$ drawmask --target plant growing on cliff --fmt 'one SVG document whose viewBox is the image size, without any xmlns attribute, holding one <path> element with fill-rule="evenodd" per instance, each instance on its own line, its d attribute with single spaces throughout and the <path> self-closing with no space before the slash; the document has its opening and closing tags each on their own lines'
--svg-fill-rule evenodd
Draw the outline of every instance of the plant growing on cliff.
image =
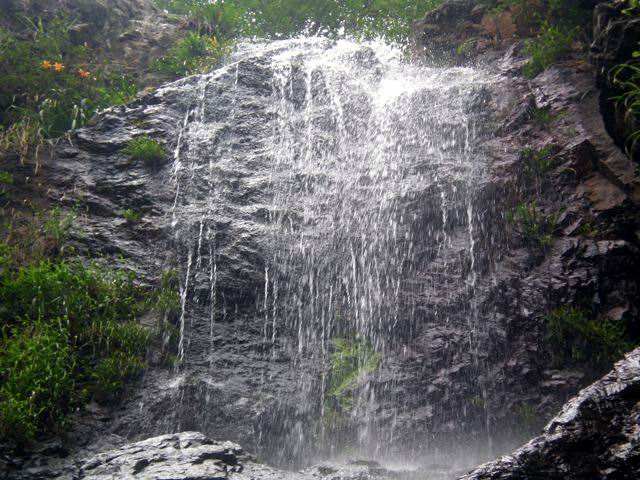
<svg viewBox="0 0 640 480">
<path fill-rule="evenodd" d="M 151 300 L 153 310 L 158 313 L 160 317 L 157 326 L 156 336 L 160 341 L 160 347 L 163 363 L 172 366 L 175 362 L 175 357 L 172 352 L 175 352 L 179 338 L 179 329 L 177 325 L 181 308 L 181 299 L 179 289 L 178 271 L 174 269 L 168 269 L 162 272 L 159 286 L 154 293 Z"/>
<path fill-rule="evenodd" d="M 526 148 L 521 151 L 520 157 L 524 166 L 523 170 L 526 178 L 529 180 L 540 180 L 548 171 L 552 169 L 554 164 L 553 153 L 553 147 L 549 145 L 538 150 L 530 148 Z"/>
<path fill-rule="evenodd" d="M 571 51 L 572 45 L 576 38 L 578 31 L 574 28 L 568 28 L 564 26 L 554 25 L 548 22 L 544 22 L 537 37 L 526 42 L 525 49 L 525 53 L 532 57 L 523 68 L 523 74 L 529 78 L 533 78 L 545 70 L 559 59 Z"/>
<path fill-rule="evenodd" d="M 129 208 L 130 209 L 125 209 L 122 213 L 122 217 L 124 218 L 127 223 L 131 224 L 136 223 L 140 221 L 142 217 L 141 213 Z"/>
<path fill-rule="evenodd" d="M 627 0 L 627 8 L 622 12 L 626 15 L 633 15 L 637 13 L 636 10 L 640 10 L 640 0 Z"/>
<path fill-rule="evenodd" d="M 168 52 L 165 56 L 157 60 L 154 65 L 155 70 L 171 77 L 179 77 L 203 72 L 214 67 L 218 64 L 228 51 L 228 43 L 220 40 L 215 36 L 209 36 L 194 32 L 189 32 L 186 37 L 178 41 Z"/>
<path fill-rule="evenodd" d="M 606 318 L 593 318 L 584 310 L 576 307 L 566 306 L 551 311 L 544 319 L 547 326 L 547 339 L 554 366 L 561 367 L 576 364 L 586 364 L 596 368 L 605 368 L 633 347 L 632 343 L 627 339 L 625 322 Z"/>
<path fill-rule="evenodd" d="M 142 366 L 150 334 L 135 322 L 144 293 L 134 285 L 133 277 L 122 272 L 110 270 L 95 264 L 88 265 L 60 260 L 47 260 L 18 267 L 4 255 L 0 271 L 0 323 L 3 327 L 0 343 L 0 432 L 6 438 L 22 443 L 31 441 L 39 434 L 63 428 L 66 415 L 90 395 L 99 400 L 106 399 L 105 391 L 112 397 Z"/>
<path fill-rule="evenodd" d="M 520 236 L 525 244 L 540 251 L 544 251 L 550 247 L 553 239 L 552 236 L 556 226 L 556 215 L 544 215 L 538 208 L 535 201 L 530 203 L 522 203 L 516 206 L 516 208 L 507 215 L 507 221 L 515 226 Z"/>
<path fill-rule="evenodd" d="M 59 16 L 45 22 L 40 19 L 34 21 L 26 20 L 25 35 L 16 35 L 0 29 L 0 88 L 0 149 L 18 153 L 23 161 L 37 159 L 42 147 L 71 130 L 83 125 L 97 110 L 112 105 L 126 102 L 133 98 L 137 90 L 135 84 L 122 75 L 106 69 L 95 63 L 95 57 L 89 47 L 74 43 L 70 34 L 74 22 Z"/>
<path fill-rule="evenodd" d="M 329 361 L 328 388 L 325 402 L 332 408 L 346 413 L 352 408 L 354 400 L 353 391 L 362 377 L 375 372 L 379 367 L 382 358 L 373 348 L 370 343 L 362 339 L 338 338 L 333 340 L 333 350 Z"/>
<path fill-rule="evenodd" d="M 610 75 L 612 83 L 621 93 L 613 98 L 617 103 L 618 107 L 624 111 L 626 123 L 635 123 L 628 120 L 634 120 L 636 125 L 640 116 L 640 49 L 633 52 L 632 56 L 633 60 L 615 67 L 611 70 Z M 632 155 L 640 138 L 640 127 L 630 133 L 626 140 L 627 154 Z"/>
<path fill-rule="evenodd" d="M 286 38 L 308 31 L 312 32 L 335 33 L 343 31 L 356 36 L 369 37 L 383 36 L 393 41 L 406 41 L 410 36 L 412 22 L 422 17 L 428 11 L 441 4 L 443 0 L 425 0 L 418 2 L 411 0 L 372 0 L 364 2 L 360 0 L 334 0 L 316 1 L 282 0 L 270 2 L 259 0 L 237 0 L 233 2 L 212 2 L 208 0 L 156 0 L 156 4 L 170 12 L 187 16 L 194 23 L 199 34 L 215 35 L 220 39 L 228 39 L 247 37 Z"/>
<path fill-rule="evenodd" d="M 132 161 L 141 161 L 148 166 L 153 165 L 165 158 L 166 153 L 164 147 L 157 141 L 147 136 L 140 136 L 129 141 L 123 151 Z"/>
</svg>

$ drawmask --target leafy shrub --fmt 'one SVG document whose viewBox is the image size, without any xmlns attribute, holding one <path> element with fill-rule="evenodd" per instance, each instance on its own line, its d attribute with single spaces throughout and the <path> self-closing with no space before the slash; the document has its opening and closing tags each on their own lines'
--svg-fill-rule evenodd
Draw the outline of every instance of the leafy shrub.
<svg viewBox="0 0 640 480">
<path fill-rule="evenodd" d="M 147 165 L 152 165 L 165 158 L 166 153 L 163 146 L 158 142 L 147 136 L 140 136 L 129 141 L 123 151 L 132 161 L 141 161 Z"/>
<path fill-rule="evenodd" d="M 207 0 L 156 0 L 156 4 L 170 12 L 189 16 L 197 25 L 198 33 L 214 34 L 222 39 L 228 39 L 242 37 L 258 37 L 277 38 L 293 36 L 307 30 L 315 32 L 322 30 L 328 33 L 342 30 L 355 35 L 368 37 L 383 36 L 393 40 L 406 41 L 411 33 L 411 23 L 443 2 L 440 0 L 425 0 L 418 2 L 411 0 L 373 0 L 365 2 L 361 0 L 323 0 L 317 1 L 281 0 L 270 2 L 259 0 L 237 0 L 233 2 L 211 2 Z"/>
<path fill-rule="evenodd" d="M 529 203 L 522 203 L 516 206 L 515 210 L 509 213 L 507 217 L 508 221 L 516 226 L 519 234 L 526 245 L 544 251 L 551 245 L 553 232 L 556 226 L 556 219 L 555 215 L 545 216 L 539 211 L 535 202 Z"/>
<path fill-rule="evenodd" d="M 56 428 L 64 422 L 65 415 L 74 402 L 74 379 L 72 373 L 74 362 L 69 343 L 68 331 L 62 319 L 49 322 L 38 321 L 20 328 L 16 326 L 9 333 L 5 328 L 1 344 L 4 350 L 0 355 L 0 370 L 2 378 L 0 389 L 0 437 L 9 438 L 21 444 L 34 438 L 40 430 Z"/>
<path fill-rule="evenodd" d="M 639 13 L 635 10 L 640 10 L 640 0 L 627 0 L 627 8 L 622 12 L 626 15 L 633 15 Z"/>
<path fill-rule="evenodd" d="M 588 364 L 595 368 L 606 367 L 634 346 L 626 339 L 626 327 L 624 322 L 603 318 L 590 318 L 584 310 L 574 307 L 561 307 L 552 311 L 546 316 L 547 336 L 553 361 L 556 366 L 564 366 L 574 364 Z"/>
<path fill-rule="evenodd" d="M 60 247 L 65 242 L 66 242 L 71 232 L 76 216 L 75 211 L 67 212 L 63 212 L 59 207 L 55 207 L 47 213 L 43 223 L 43 233 L 49 240 L 54 242 L 56 246 Z"/>
<path fill-rule="evenodd" d="M 377 370 L 380 364 L 381 358 L 379 353 L 375 352 L 371 344 L 363 340 L 339 338 L 333 340 L 333 351 L 330 357 L 330 366 L 327 399 L 332 407 L 338 406 L 342 411 L 347 411 L 353 406 L 353 390 L 357 385 L 359 378 Z"/>
<path fill-rule="evenodd" d="M 179 77 L 202 72 L 206 70 L 215 67 L 225 55 L 227 51 L 226 43 L 220 43 L 215 36 L 208 36 L 193 32 L 190 32 L 185 38 L 177 42 L 169 51 L 165 56 L 155 62 L 155 68 L 157 71 L 173 77 Z"/>
<path fill-rule="evenodd" d="M 533 78 L 546 69 L 562 57 L 571 51 L 573 43 L 577 35 L 577 29 L 554 25 L 546 22 L 542 25 L 539 35 L 535 39 L 527 41 L 524 52 L 532 57 L 523 69 L 523 74 L 529 78 Z"/>
<path fill-rule="evenodd" d="M 41 433 L 55 430 L 63 426 L 66 414 L 86 397 L 84 392 L 89 392 L 98 400 L 113 398 L 122 388 L 126 380 L 135 377 L 142 367 L 150 337 L 149 332 L 134 321 L 144 294 L 134 284 L 134 278 L 122 272 L 108 270 L 96 264 L 84 265 L 79 262 L 67 262 L 60 260 L 47 260 L 34 264 L 0 269 L 0 324 L 4 326 L 0 346 L 0 433 L 23 442 L 31 440 Z"/>
<path fill-rule="evenodd" d="M 38 210 L 21 210 L 19 215 L 14 214 L 8 218 L 6 224 L 0 224 L 0 232 L 4 237 L 4 242 L 0 242 L 0 246 L 8 253 L 5 259 L 5 266 L 14 268 L 21 265 L 37 263 L 53 255 L 62 255 L 72 252 L 73 248 L 66 243 L 73 230 L 74 221 L 76 217 L 75 211 L 65 212 L 57 207 L 48 211 Z"/>
<path fill-rule="evenodd" d="M 156 291 L 155 308 L 157 312 L 170 316 L 179 314 L 181 304 L 179 292 L 178 272 L 174 269 L 170 269 L 163 272 L 160 281 L 160 288 Z"/>
<path fill-rule="evenodd" d="M 99 361 L 91 374 L 93 382 L 92 385 L 92 393 L 97 400 L 104 402 L 113 401 L 119 398 L 125 387 L 125 382 L 135 379 L 141 374 L 144 369 L 145 365 L 138 356 L 125 353 L 121 351 L 117 351 L 111 355 Z"/>
<path fill-rule="evenodd" d="M 185 15 L 191 20 L 196 23 L 196 29 L 198 33 L 216 34 L 220 36 L 229 37 L 239 33 L 244 33 L 244 27 L 248 21 L 247 13 L 248 15 L 247 4 L 252 3 L 247 1 L 223 2 L 213 2 L 206 0 L 155 0 L 155 4 L 162 9 L 174 14 Z"/>
<path fill-rule="evenodd" d="M 59 16 L 46 23 L 41 20 L 27 24 L 27 35 L 19 36 L 0 29 L 0 87 L 0 149 L 18 152 L 25 160 L 30 154 L 37 158 L 39 150 L 48 140 L 59 137 L 69 130 L 81 126 L 98 110 L 114 104 L 124 103 L 132 99 L 137 90 L 134 83 L 122 75 L 111 73 L 94 62 L 95 55 L 85 45 L 74 45 L 69 34 L 74 23 Z"/>
<path fill-rule="evenodd" d="M 0 183 L 7 185 L 9 185 L 13 184 L 13 176 L 11 173 L 4 171 L 0 171 Z"/>
<path fill-rule="evenodd" d="M 610 74 L 613 84 L 621 93 L 614 98 L 618 105 L 623 108 L 626 113 L 627 117 L 631 117 L 637 121 L 640 117 L 640 48 L 632 53 L 633 60 L 617 66 L 613 68 Z M 631 132 L 626 141 L 627 145 L 627 153 L 631 155 L 640 139 L 640 129 Z"/>
</svg>

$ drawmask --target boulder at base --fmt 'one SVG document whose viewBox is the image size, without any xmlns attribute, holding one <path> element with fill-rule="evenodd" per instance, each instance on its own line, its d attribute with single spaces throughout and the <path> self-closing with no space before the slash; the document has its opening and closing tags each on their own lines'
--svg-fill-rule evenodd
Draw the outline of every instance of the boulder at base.
<svg viewBox="0 0 640 480">
<path fill-rule="evenodd" d="M 120 448 L 99 454 L 83 462 L 77 478 L 87 480 L 203 480 L 234 479 L 238 480 L 259 479 L 290 479 L 290 473 L 275 470 L 252 461 L 251 457 L 245 454 L 240 446 L 231 442 L 216 442 L 198 432 L 185 432 L 155 437 L 139 442 L 125 445 Z"/>
<path fill-rule="evenodd" d="M 584 389 L 564 406 L 560 414 L 548 424 L 541 435 L 535 438 L 512 454 L 480 467 L 459 480 L 526 480 L 531 479 L 560 480 L 635 480 L 640 478 L 640 348 L 633 351 L 615 365 L 614 370 L 592 385 Z"/>
</svg>

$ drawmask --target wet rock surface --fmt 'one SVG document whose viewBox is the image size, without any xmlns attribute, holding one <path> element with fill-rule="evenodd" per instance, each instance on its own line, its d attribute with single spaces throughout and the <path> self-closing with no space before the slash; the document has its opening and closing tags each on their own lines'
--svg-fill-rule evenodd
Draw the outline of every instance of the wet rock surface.
<svg viewBox="0 0 640 480">
<path fill-rule="evenodd" d="M 460 480 L 516 480 L 540 478 L 573 480 L 604 479 L 636 479 L 640 474 L 640 349 L 636 349 L 615 365 L 614 370 L 595 383 L 581 391 L 564 406 L 560 414 L 552 419 L 545 428 L 543 433 L 510 455 L 480 467 L 470 474 L 463 476 Z"/>
<path fill-rule="evenodd" d="M 405 292 L 414 297 L 418 320 L 412 335 L 389 352 L 382 369 L 371 379 L 372 391 L 378 394 L 374 412 L 381 423 L 394 424 L 394 441 L 385 448 L 416 455 L 428 440 L 466 453 L 466 440 L 505 437 L 504 445 L 493 445 L 495 453 L 536 432 L 561 405 L 600 373 L 579 365 L 562 368 L 552 364 L 544 316 L 555 307 L 586 301 L 594 317 L 621 319 L 638 332 L 640 188 L 634 165 L 610 139 L 599 111 L 601 95 L 594 82 L 595 68 L 564 61 L 529 81 L 519 75 L 525 60 L 518 42 L 495 49 L 480 45 L 484 67 L 496 80 L 479 104 L 493 113 L 485 120 L 497 133 L 482 145 L 488 158 L 487 175 L 480 186 L 480 212 L 473 222 L 477 245 L 489 253 L 479 266 L 476 284 L 463 284 L 469 273 L 467 230 L 453 220 L 445 229 L 452 248 L 446 251 L 424 249 L 416 272 L 461 285 L 441 296 L 433 285 Z M 150 369 L 139 387 L 117 408 L 99 408 L 80 414 L 68 443 L 45 445 L 29 459 L 5 458 L 14 478 L 72 478 L 88 457 L 131 440 L 172 431 L 203 429 L 207 433 L 255 448 L 260 425 L 280 414 L 294 425 L 305 425 L 304 406 L 286 394 L 297 389 L 287 352 L 273 351 L 265 336 L 263 319 L 247 312 L 263 283 L 258 236 L 264 230 L 263 190 L 265 178 L 247 181 L 261 164 L 254 156 L 241 164 L 226 162 L 216 172 L 229 206 L 215 213 L 220 252 L 220 288 L 228 302 L 212 338 L 208 328 L 199 333 L 213 346 L 192 344 L 203 355 L 179 375 L 162 368 Z M 74 243 L 80 252 L 135 270 L 143 281 L 151 283 L 180 256 L 188 256 L 188 245 L 178 243 L 173 226 L 186 218 L 173 214 L 177 197 L 172 180 L 175 154 L 199 147 L 215 156 L 225 149 L 239 155 L 251 149 L 258 129 L 268 125 L 271 79 L 261 59 L 240 62 L 237 72 L 226 73 L 225 81 L 237 83 L 255 96 L 238 104 L 237 142 L 229 142 L 229 129 L 222 124 L 225 109 L 236 100 L 222 84 L 191 77 L 166 86 L 129 105 L 111 109 L 59 147 L 41 171 L 51 198 L 71 208 L 80 202 L 79 231 Z M 542 213 L 559 217 L 550 247 L 543 253 L 532 251 L 506 221 L 505 214 L 519 202 L 534 199 Z M 121 150 L 131 138 L 147 134 L 161 141 L 167 152 L 167 162 L 152 166 L 132 163 Z M 464 41 L 453 15 L 466 15 L 468 32 L 480 25 L 484 12 L 460 0 L 424 21 L 427 26 L 444 22 L 456 41 Z M 633 466 L 633 411 L 626 400 L 613 396 L 611 402 L 630 414 L 611 418 L 611 440 L 625 436 L 617 459 Z M 192 447 L 175 449 L 169 440 L 150 441 L 149 448 L 190 468 L 200 451 L 214 451 L 219 444 L 197 437 Z M 554 165 L 542 179 L 526 178 L 522 150 L 552 148 Z M 189 145 L 180 143 L 185 126 L 206 112 L 216 133 L 215 141 Z M 518 478 L 520 458 L 530 468 L 536 453 L 518 453 L 472 478 Z M 557 464 L 574 469 L 574 460 L 553 456 L 550 437 L 557 433 L 561 446 L 569 433 L 556 425 L 522 452 L 548 452 Z M 113 455 L 99 456 L 93 472 L 131 472 L 137 464 Z M 356 478 L 364 467 L 341 469 L 328 465 L 305 474 L 330 478 Z M 218 457 L 205 462 L 214 474 L 247 475 Z M 566 425 L 581 434 L 599 424 L 578 415 Z M 626 384 L 621 371 L 600 385 L 608 392 Z M 142 213 L 142 221 L 134 227 L 121 217 L 129 207 Z M 478 348 L 470 352 L 469 318 L 474 314 L 482 327 L 471 340 Z M 191 298 L 205 317 L 206 289 L 198 289 Z M 594 400 L 605 412 L 609 399 L 581 393 L 586 407 Z M 129 446 L 124 449 L 150 473 L 154 467 Z M 206 169 L 194 164 L 179 173 L 186 177 L 206 174 Z M 603 440 L 608 453 L 594 453 L 599 468 L 616 448 Z M 292 82 L 291 94 L 304 103 L 304 90 Z M 457 307 L 474 295 L 473 309 L 458 313 Z M 429 191 L 422 205 L 437 202 L 438 192 Z M 608 478 L 625 478 L 621 462 Z M 194 238 L 198 237 L 198 218 L 188 225 Z M 193 195 L 203 202 L 208 192 L 198 190 Z M 251 200 L 256 209 L 240 208 Z M 621 391 L 638 391 L 631 383 Z M 548 121 L 535 116 L 547 111 Z M 587 416 L 596 411 L 580 406 Z M 552 468 L 545 474 L 561 475 Z M 451 212 L 463 218 L 467 212 Z"/>
<path fill-rule="evenodd" d="M 518 441 L 526 439 L 522 432 L 534 433 L 576 391 L 605 372 L 585 365 L 556 366 L 552 361 L 545 317 L 551 310 L 566 305 L 585 305 L 593 318 L 617 318 L 626 323 L 629 333 L 638 338 L 638 310 L 637 292 L 640 285 L 638 258 L 638 204 L 640 184 L 634 164 L 615 144 L 607 132 L 599 110 L 600 95 L 594 81 L 595 70 L 584 63 L 579 69 L 570 61 L 553 66 L 530 81 L 519 75 L 525 59 L 519 42 L 480 56 L 497 75 L 496 92 L 504 92 L 491 98 L 489 109 L 495 112 L 495 136 L 485 144 L 489 153 L 489 176 L 483 188 L 483 212 L 474 230 L 479 233 L 480 250 L 484 241 L 495 245 L 473 290 L 481 322 L 479 363 L 464 346 L 470 337 L 464 319 L 446 324 L 437 318 L 428 316 L 417 326 L 415 337 L 391 363 L 392 373 L 380 379 L 380 388 L 394 388 L 404 408 L 394 418 L 409 446 L 430 432 L 440 438 L 455 437 L 460 424 L 480 438 L 486 431 Z M 542 252 L 530 247 L 505 217 L 519 204 L 534 204 L 543 217 L 557 217 L 552 244 Z M 530 148 L 537 151 L 547 148 L 551 153 L 552 167 L 539 178 L 527 176 L 523 152 Z M 454 310 L 464 296 L 452 296 L 438 307 Z M 535 116 L 541 112 L 549 116 L 540 122 Z M 494 444 L 497 451 L 507 446 Z M 390 378 L 400 379 L 395 386 Z"/>
<path fill-rule="evenodd" d="M 125 480 L 129 479 L 152 480 L 215 480 L 219 479 L 254 480 L 366 480 L 370 479 L 391 480 L 416 480 L 425 478 L 426 471 L 398 468 L 387 468 L 374 461 L 357 460 L 340 463 L 324 463 L 298 472 L 275 469 L 259 462 L 252 455 L 248 454 L 236 443 L 214 440 L 198 432 L 183 432 L 155 437 L 109 449 L 105 446 L 98 452 L 86 451 L 72 455 L 52 445 L 37 454 L 50 461 L 39 466 L 31 465 L 9 478 L 30 480 L 43 479 L 76 480 Z M 429 479 L 438 480 L 445 477 L 436 472 L 429 472 Z M 50 458 L 57 455 L 61 457 L 58 464 L 51 463 Z"/>
</svg>

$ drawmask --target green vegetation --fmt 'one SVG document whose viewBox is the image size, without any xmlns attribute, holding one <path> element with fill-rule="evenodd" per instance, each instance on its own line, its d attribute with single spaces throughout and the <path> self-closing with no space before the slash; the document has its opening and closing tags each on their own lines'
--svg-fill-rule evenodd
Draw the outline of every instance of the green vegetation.
<svg viewBox="0 0 640 480">
<path fill-rule="evenodd" d="M 156 0 L 156 4 L 170 12 L 188 16 L 197 24 L 199 34 L 216 35 L 218 40 L 245 37 L 280 38 L 293 36 L 307 30 L 314 33 L 321 30 L 327 33 L 336 33 L 342 30 L 353 35 L 367 37 L 383 36 L 393 40 L 402 41 L 407 40 L 410 35 L 411 22 L 421 17 L 428 11 L 440 4 L 443 0 L 425 0 L 418 2 L 410 0 L 280 0 L 267 2 L 262 0 L 237 0 L 233 2 L 211 2 L 207 0 Z"/>
<path fill-rule="evenodd" d="M 11 217 L 7 223 L 0 226 L 0 231 L 4 236 L 4 240 L 0 242 L 0 247 L 2 265 L 7 268 L 17 268 L 22 265 L 34 263 L 72 251 L 72 247 L 66 244 L 73 228 L 73 222 L 76 216 L 75 212 L 64 212 L 58 208 L 54 208 L 48 211 L 37 210 L 28 214 Z"/>
<path fill-rule="evenodd" d="M 177 357 L 171 352 L 176 352 L 177 346 L 179 339 L 179 330 L 177 325 L 181 308 L 181 300 L 179 292 L 178 270 L 170 269 L 163 272 L 161 278 L 159 287 L 156 291 L 152 300 L 152 309 L 161 316 L 157 325 L 156 338 L 160 340 L 160 348 L 163 364 L 171 366 L 176 363 Z"/>
<path fill-rule="evenodd" d="M 529 111 L 530 116 L 533 122 L 541 128 L 546 129 L 556 120 L 558 119 L 566 113 L 564 111 L 557 114 L 552 113 L 550 107 L 535 107 L 530 108 Z"/>
<path fill-rule="evenodd" d="M 624 109 L 627 119 L 632 118 L 637 122 L 640 117 L 640 48 L 633 52 L 631 61 L 617 66 L 611 70 L 611 75 L 612 83 L 621 93 L 614 98 L 619 106 Z M 630 133 L 626 141 L 627 151 L 630 156 L 635 149 L 637 144 L 640 139 L 640 127 L 638 129 Z"/>
<path fill-rule="evenodd" d="M 522 203 L 516 206 L 515 210 L 509 213 L 507 217 L 508 222 L 514 225 L 525 244 L 538 250 L 543 251 L 550 247 L 553 239 L 552 235 L 556 225 L 556 215 L 546 216 L 537 209 L 536 201 L 529 203 Z"/>
<path fill-rule="evenodd" d="M 327 35 L 335 35 L 341 32 L 361 38 L 369 38 L 381 36 L 393 41 L 406 42 L 411 35 L 411 23 L 442 2 L 442 0 L 426 0 L 419 2 L 408 0 L 282 0 L 267 2 L 260 0 L 239 0 L 232 2 L 212 2 L 208 0 L 155 0 L 156 5 L 170 13 L 187 17 L 194 28 L 186 37 L 178 41 L 164 57 L 155 62 L 154 69 L 171 77 L 178 77 L 205 71 L 216 66 L 229 51 L 233 42 L 241 38 L 284 38 L 294 36 L 306 31 L 313 33 L 320 32 Z"/>
<path fill-rule="evenodd" d="M 614 361 L 621 358 L 623 354 L 633 348 L 633 344 L 627 339 L 625 322 L 612 320 L 607 318 L 592 318 L 583 310 L 579 308 L 566 306 L 554 310 L 547 315 L 545 319 L 547 327 L 547 338 L 553 362 L 557 366 L 563 366 L 575 364 L 586 364 L 596 368 L 606 368 Z"/>
<path fill-rule="evenodd" d="M 73 22 L 62 17 L 57 17 L 45 24 L 40 20 L 33 22 L 26 20 L 25 33 L 18 35 L 0 29 L 0 88 L 0 151 L 16 152 L 25 160 L 37 160 L 40 149 L 50 140 L 61 136 L 69 130 L 83 125 L 97 110 L 113 105 L 124 103 L 133 98 L 137 90 L 133 82 L 121 74 L 114 73 L 95 63 L 95 56 L 88 46 L 74 44 L 70 34 Z"/>
<path fill-rule="evenodd" d="M 123 150 L 123 151 L 132 161 L 141 161 L 147 165 L 153 165 L 164 158 L 166 154 L 163 146 L 158 141 L 154 140 L 147 136 L 143 136 L 131 139 Z"/>
<path fill-rule="evenodd" d="M 585 221 L 579 228 L 577 231 L 578 234 L 593 238 L 598 236 L 600 232 L 596 225 L 591 221 Z"/>
<path fill-rule="evenodd" d="M 84 265 L 78 261 L 48 260 L 17 267 L 7 260 L 10 256 L 5 255 L 0 270 L 0 323 L 2 327 L 0 366 L 2 381 L 0 388 L 0 435 L 21 443 L 33 440 L 37 434 L 57 430 L 64 426 L 65 416 L 89 396 L 102 400 L 117 397 L 126 381 L 141 370 L 150 334 L 135 321 L 144 294 L 135 286 L 133 276 L 103 268 L 96 264 Z"/>
<path fill-rule="evenodd" d="M 333 351 L 330 357 L 330 369 L 328 377 L 328 386 L 325 402 L 330 410 L 338 410 L 344 413 L 349 411 L 353 406 L 354 399 L 353 394 L 358 382 L 363 376 L 375 372 L 379 367 L 381 360 L 380 356 L 367 341 L 359 339 L 338 338 L 333 340 Z"/>
<path fill-rule="evenodd" d="M 159 59 L 155 63 L 154 68 L 158 71 L 172 77 L 179 77 L 202 72 L 208 69 L 215 67 L 229 50 L 228 42 L 220 43 L 215 36 L 206 36 L 195 32 L 191 32 L 183 39 L 178 41 L 169 51 L 167 55 Z"/>
<path fill-rule="evenodd" d="M 0 171 L 0 200 L 7 192 L 7 187 L 13 184 L 14 179 L 12 174 L 8 172 L 4 171 Z"/>
<path fill-rule="evenodd" d="M 0 183 L 5 185 L 9 185 L 13 184 L 13 176 L 11 173 L 4 171 L 0 171 Z"/>
<path fill-rule="evenodd" d="M 149 293 L 137 286 L 133 275 L 74 257 L 74 249 L 67 243 L 75 228 L 76 210 L 68 212 L 57 207 L 47 211 L 27 206 L 11 215 L 1 227 L 0 252 L 0 440 L 24 445 L 45 434 L 56 433 L 65 428 L 68 415 L 91 398 L 103 402 L 118 399 L 129 381 L 142 371 L 151 336 L 149 331 L 137 323 L 137 317 L 149 306 Z"/>
<path fill-rule="evenodd" d="M 640 10 L 640 0 L 627 0 L 627 8 L 622 12 L 626 15 L 633 15 L 638 14 L 638 10 Z"/>
<path fill-rule="evenodd" d="M 23 19 L 24 27 L 21 32 L 10 32 L 0 28 L 0 71 L 7 73 L 0 76 L 0 152 L 15 152 L 24 161 L 38 163 L 42 149 L 69 131 L 85 124 L 98 110 L 111 106 L 126 103 L 135 97 L 138 87 L 117 65 L 100 64 L 98 52 L 73 37 L 74 21 L 61 15 L 47 19 Z M 359 37 L 383 36 L 394 41 L 407 41 L 411 32 L 411 23 L 439 4 L 443 0 L 426 0 L 419 2 L 408 0 L 281 0 L 270 2 L 259 0 L 239 0 L 232 2 L 212 2 L 208 0 L 156 0 L 156 4 L 170 13 L 187 17 L 190 31 L 171 48 L 166 55 L 153 63 L 152 68 L 170 78 L 201 72 L 217 65 L 237 39 L 249 37 L 282 38 L 296 35 L 306 30 L 328 34 L 346 33 Z"/>
<path fill-rule="evenodd" d="M 139 212 L 137 212 L 132 209 L 127 209 L 122 212 L 123 219 L 124 218 L 127 222 L 128 223 L 136 223 L 140 221 L 143 215 Z"/>
<path fill-rule="evenodd" d="M 500 13 L 508 9 L 522 19 L 537 33 L 535 37 L 526 41 L 524 53 L 532 58 L 523 68 L 523 74 L 532 79 L 571 51 L 575 42 L 589 29 L 591 11 L 587 6 L 583 6 L 573 0 L 548 0 L 538 7 L 524 0 L 499 0 L 490 2 L 493 6 L 494 13 Z"/>
<path fill-rule="evenodd" d="M 178 292 L 179 288 L 178 273 L 176 269 L 170 269 L 162 272 L 160 283 L 160 288 L 157 290 L 155 300 L 155 310 L 160 313 L 170 317 L 179 315 L 181 304 L 180 297 Z"/>
<path fill-rule="evenodd" d="M 524 174 L 527 180 L 541 180 L 547 172 L 553 168 L 554 164 L 554 160 L 553 155 L 554 151 L 552 146 L 546 146 L 539 150 L 528 148 L 523 149 L 520 155 L 520 157 L 524 164 Z"/>
<path fill-rule="evenodd" d="M 523 68 L 523 74 L 529 78 L 533 78 L 571 51 L 573 43 L 577 36 L 577 29 L 554 25 L 546 22 L 541 26 L 539 35 L 534 39 L 527 41 L 524 52 L 532 58 Z"/>
</svg>

